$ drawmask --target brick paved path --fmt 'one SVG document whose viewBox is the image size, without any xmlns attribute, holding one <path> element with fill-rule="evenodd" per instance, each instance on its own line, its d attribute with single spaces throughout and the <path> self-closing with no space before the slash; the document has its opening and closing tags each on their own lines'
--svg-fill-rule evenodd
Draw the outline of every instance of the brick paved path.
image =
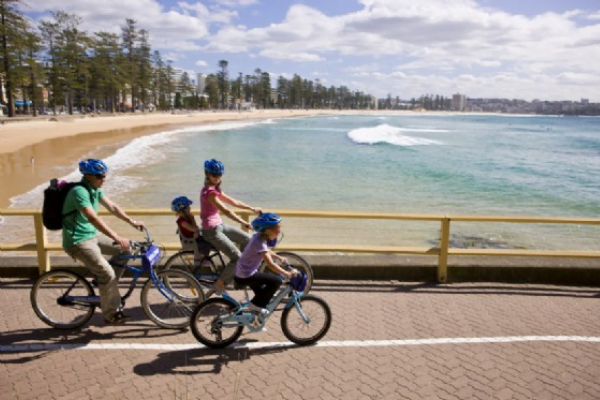
<svg viewBox="0 0 600 400">
<path fill-rule="evenodd" d="M 324 297 L 331 306 L 334 319 L 331 330 L 318 347 L 299 348 L 285 342 L 277 316 L 268 322 L 268 332 L 243 336 L 237 347 L 217 351 L 202 348 L 188 331 L 161 330 L 145 319 L 136 294 L 128 301 L 128 313 L 134 317 L 128 325 L 116 327 L 104 326 L 99 313 L 81 331 L 63 332 L 48 328 L 35 316 L 28 301 L 31 282 L 3 279 L 0 288 L 0 399 L 287 399 L 600 399 L 600 288 L 484 283 L 441 285 L 399 282 L 368 282 L 328 281 L 315 283 L 314 293 Z"/>
</svg>

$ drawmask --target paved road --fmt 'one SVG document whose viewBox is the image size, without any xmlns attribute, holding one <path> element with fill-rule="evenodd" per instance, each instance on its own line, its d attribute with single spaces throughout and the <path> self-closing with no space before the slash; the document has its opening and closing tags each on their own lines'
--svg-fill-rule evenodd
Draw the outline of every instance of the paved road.
<svg viewBox="0 0 600 400">
<path fill-rule="evenodd" d="M 145 319 L 135 294 L 128 304 L 128 311 L 135 318 L 125 326 L 105 326 L 98 312 L 85 329 L 65 333 L 48 328 L 36 318 L 29 304 L 30 281 L 3 279 L 0 285 L 0 399 L 267 399 L 600 399 L 600 288 L 486 283 L 442 285 L 400 282 L 322 281 L 315 284 L 314 293 L 324 297 L 332 308 L 334 322 L 327 336 L 316 347 L 300 348 L 287 343 L 275 317 L 268 322 L 268 332 L 244 335 L 237 346 L 219 351 L 202 348 L 188 331 L 161 330 Z"/>
</svg>

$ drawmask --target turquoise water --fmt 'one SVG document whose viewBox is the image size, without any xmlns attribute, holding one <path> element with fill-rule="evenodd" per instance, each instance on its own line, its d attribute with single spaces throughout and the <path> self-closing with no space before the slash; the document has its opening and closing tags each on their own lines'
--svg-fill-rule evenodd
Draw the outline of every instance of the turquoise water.
<svg viewBox="0 0 600 400">
<path fill-rule="evenodd" d="M 597 217 L 600 213 L 600 118 L 479 115 L 409 115 L 325 116 L 190 128 L 138 139 L 107 160 L 114 171 L 105 189 L 110 197 L 126 207 L 167 207 L 174 196 L 184 194 L 196 201 L 203 178 L 203 161 L 208 158 L 219 158 L 226 166 L 223 187 L 225 192 L 250 204 L 270 209 L 340 210 L 409 213 Z M 438 223 L 296 220 L 289 219 L 286 223 L 286 240 L 295 243 L 365 243 L 398 245 L 433 244 L 439 229 Z M 455 243 L 499 247 L 597 249 L 598 228 L 566 225 L 482 224 L 455 223 L 452 227 Z M 26 205 L 34 192 L 13 199 L 15 206 Z"/>
</svg>

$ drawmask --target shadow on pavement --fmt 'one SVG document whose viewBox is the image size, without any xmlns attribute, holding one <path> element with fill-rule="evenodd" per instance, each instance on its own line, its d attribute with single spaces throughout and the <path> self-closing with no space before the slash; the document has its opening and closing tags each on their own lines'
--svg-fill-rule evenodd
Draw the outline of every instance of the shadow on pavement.
<svg viewBox="0 0 600 400">
<path fill-rule="evenodd" d="M 279 353 L 287 349 L 293 348 L 299 346 L 293 344 L 281 346 L 263 347 L 259 349 L 251 349 L 238 346 L 244 342 L 237 342 L 238 347 L 234 346 L 229 348 L 215 349 L 201 348 L 189 350 L 183 350 L 161 353 L 157 355 L 156 359 L 148 363 L 138 364 L 133 368 L 133 372 L 138 375 L 145 376 L 150 376 L 160 374 L 181 374 L 185 375 L 208 374 L 219 374 L 227 364 L 237 362 L 242 362 L 256 356 Z"/>
<path fill-rule="evenodd" d="M 84 346 L 93 342 L 109 342 L 116 339 L 146 339 L 150 337 L 161 337 L 178 335 L 183 331 L 179 330 L 169 330 L 147 325 L 136 326 L 131 324 L 120 326 L 118 330 L 103 331 L 93 330 L 89 325 L 79 329 L 71 330 L 59 330 L 51 328 L 31 329 L 26 329 L 13 331 L 3 332 L 0 338 L 0 345 L 4 346 L 17 345 L 32 345 L 31 349 L 27 350 L 27 353 L 41 353 L 34 356 L 26 356 L 9 360 L 3 360 L 3 363 L 10 363 L 19 364 L 34 360 L 44 356 L 49 353 L 63 350 L 48 350 L 40 346 L 40 350 L 36 350 L 36 345 L 71 345 Z"/>
</svg>

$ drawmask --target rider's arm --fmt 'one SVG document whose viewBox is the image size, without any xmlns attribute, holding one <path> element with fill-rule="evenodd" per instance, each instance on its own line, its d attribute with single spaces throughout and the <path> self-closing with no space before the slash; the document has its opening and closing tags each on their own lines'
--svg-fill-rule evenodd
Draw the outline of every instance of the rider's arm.
<svg viewBox="0 0 600 400">
<path fill-rule="evenodd" d="M 281 263 L 283 264 L 287 264 L 287 258 L 281 256 L 274 252 L 273 250 L 269 249 L 268 251 L 272 258 L 276 259 L 277 260 Z"/>
<path fill-rule="evenodd" d="M 134 220 L 127 215 L 119 206 L 111 201 L 107 196 L 103 196 L 100 200 L 100 203 L 112 214 L 122 220 L 128 223 L 135 228 L 139 230 L 144 226 L 143 222 Z"/>
<path fill-rule="evenodd" d="M 261 214 L 262 212 L 263 211 L 259 208 L 250 206 L 238 200 L 232 198 L 228 196 L 224 193 L 223 192 L 220 196 L 220 197 L 223 201 L 235 207 L 249 210 L 257 214 Z"/>
<path fill-rule="evenodd" d="M 208 195 L 208 201 L 212 204 L 219 209 L 220 212 L 227 216 L 231 219 L 237 222 L 250 229 L 252 228 L 250 223 L 247 222 L 236 214 L 236 213 L 226 207 L 216 194 L 212 193 Z"/>
<path fill-rule="evenodd" d="M 275 273 L 282 275 L 288 280 L 292 278 L 295 270 L 287 271 L 282 268 L 273 262 L 271 251 L 267 251 L 267 252 L 262 253 L 262 256 L 264 261 L 270 270 L 274 272 Z"/>
<path fill-rule="evenodd" d="M 92 207 L 88 206 L 89 207 L 84 207 L 79 210 L 87 219 L 91 224 L 101 232 L 119 244 L 121 248 L 125 250 L 129 248 L 129 240 L 119 236 L 102 221 Z"/>
</svg>

